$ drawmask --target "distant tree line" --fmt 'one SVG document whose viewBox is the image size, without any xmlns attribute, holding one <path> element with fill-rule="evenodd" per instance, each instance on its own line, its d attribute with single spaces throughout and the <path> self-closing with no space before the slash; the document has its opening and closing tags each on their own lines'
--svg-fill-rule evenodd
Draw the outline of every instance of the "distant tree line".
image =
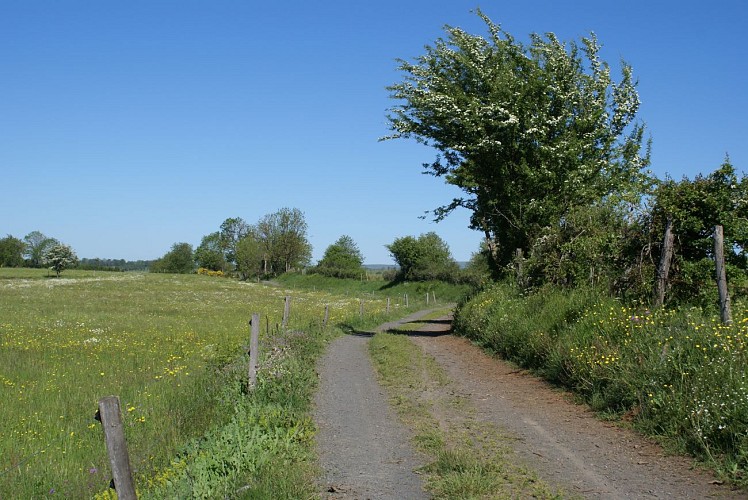
<svg viewBox="0 0 748 500">
<path fill-rule="evenodd" d="M 165 255 L 151 264 L 150 271 L 155 272 L 190 273 L 199 268 L 235 275 L 243 279 L 275 276 L 292 270 L 304 268 L 311 260 L 312 247 L 307 238 L 307 225 L 303 212 L 296 208 L 283 208 L 275 212 L 264 216 L 254 224 L 249 224 L 242 217 L 227 218 L 217 231 L 204 236 L 195 250 L 189 243 L 175 243 Z"/>
</svg>

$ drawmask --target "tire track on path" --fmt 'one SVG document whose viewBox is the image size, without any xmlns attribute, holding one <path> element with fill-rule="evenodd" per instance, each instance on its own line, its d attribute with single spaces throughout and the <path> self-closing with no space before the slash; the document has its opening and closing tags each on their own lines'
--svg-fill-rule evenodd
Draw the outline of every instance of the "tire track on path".
<svg viewBox="0 0 748 500">
<path fill-rule="evenodd" d="M 367 332 L 356 332 L 338 338 L 331 342 L 317 366 L 320 382 L 315 398 L 314 420 L 317 426 L 317 452 L 324 476 L 319 480 L 323 498 L 336 499 L 346 498 L 359 499 L 426 499 L 430 496 L 425 492 L 421 478 L 413 471 L 423 465 L 422 460 L 411 447 L 409 431 L 401 424 L 388 402 L 388 397 L 379 384 L 369 357 L 367 345 L 373 333 Z M 426 309 L 398 321 L 381 325 L 376 331 L 387 330 L 422 317 L 432 311 Z"/>
</svg>

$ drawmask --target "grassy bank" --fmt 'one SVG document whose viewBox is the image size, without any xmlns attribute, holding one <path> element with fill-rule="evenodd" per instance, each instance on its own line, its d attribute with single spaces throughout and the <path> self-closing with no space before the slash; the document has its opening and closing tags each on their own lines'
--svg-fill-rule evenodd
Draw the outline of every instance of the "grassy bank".
<svg viewBox="0 0 748 500">
<path fill-rule="evenodd" d="M 472 339 L 488 349 L 576 392 L 595 409 L 613 417 L 626 416 L 639 428 L 711 463 L 721 474 L 742 485 L 748 483 L 748 384 L 746 377 L 748 354 L 748 311 L 745 303 L 734 305 L 734 325 L 722 326 L 717 317 L 705 314 L 700 309 L 660 310 L 627 307 L 616 300 L 583 291 L 546 291 L 527 297 L 520 296 L 511 286 L 499 284 L 478 294 L 460 308 L 455 317 L 455 331 Z"/>
<path fill-rule="evenodd" d="M 101 426 L 93 420 L 99 398 L 113 394 L 120 396 L 129 451 L 139 493 L 145 497 L 180 497 L 190 492 L 207 496 L 242 495 L 261 497 L 269 490 L 291 498 L 312 490 L 309 468 L 311 426 L 307 413 L 310 395 L 315 383 L 314 360 L 335 329 L 320 330 L 325 304 L 330 307 L 330 324 L 380 321 L 380 316 L 359 318 L 359 300 L 343 295 L 318 291 L 270 287 L 208 276 L 66 271 L 61 279 L 48 278 L 44 270 L 0 270 L 0 404 L 4 415 L 0 425 L 0 498 L 87 497 L 106 493 L 110 475 Z M 261 367 L 259 388 L 249 396 L 243 381 L 246 367 L 247 322 L 253 312 L 261 314 Z M 279 332 L 285 295 L 293 297 L 288 332 Z M 370 311 L 385 309 L 384 301 L 374 297 L 368 301 Z"/>
<path fill-rule="evenodd" d="M 474 410 L 467 401 L 454 395 L 449 389 L 450 379 L 433 359 L 427 356 L 405 335 L 389 333 L 377 333 L 369 344 L 370 352 L 381 381 L 387 387 L 389 396 L 400 417 L 413 431 L 416 447 L 428 457 L 429 463 L 424 469 L 427 487 L 435 498 L 558 498 L 558 494 L 532 472 L 516 464 L 509 437 L 502 434 L 501 430 L 483 424 L 477 425 L 471 417 Z M 423 320 L 443 316 L 448 310 L 423 318 Z M 407 329 L 418 329 L 417 323 L 408 323 Z"/>
<path fill-rule="evenodd" d="M 436 297 L 436 304 L 442 304 L 459 301 L 472 291 L 472 286 L 465 284 L 453 284 L 440 281 L 414 282 L 393 282 L 372 279 L 368 280 L 344 279 L 333 278 L 315 274 L 288 273 L 279 277 L 278 282 L 287 288 L 310 291 L 323 290 L 351 297 L 381 299 L 389 297 L 392 304 L 404 305 L 406 293 L 408 297 L 408 303 L 412 309 L 423 309 L 426 304 L 426 294 L 429 294 L 429 306 L 434 306 L 433 298 Z"/>
</svg>

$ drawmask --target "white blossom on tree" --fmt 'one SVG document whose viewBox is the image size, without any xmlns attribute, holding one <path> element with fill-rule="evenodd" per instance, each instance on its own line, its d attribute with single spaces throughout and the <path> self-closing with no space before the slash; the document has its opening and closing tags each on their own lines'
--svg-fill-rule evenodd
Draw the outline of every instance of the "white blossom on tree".
<svg viewBox="0 0 748 500">
<path fill-rule="evenodd" d="M 497 266 L 507 265 L 517 248 L 528 249 L 534 237 L 545 227 L 557 223 L 573 206 L 590 204 L 612 195 L 625 196 L 647 183 L 648 147 L 642 155 L 644 126 L 633 121 L 640 104 L 631 66 L 621 62 L 621 81 L 612 80 L 609 65 L 599 59 L 600 46 L 594 33 L 578 43 L 562 43 L 554 34 L 530 35 L 530 45 L 522 45 L 478 10 L 489 31 L 487 38 L 466 33 L 463 29 L 446 26 L 447 39 L 440 38 L 412 62 L 399 60 L 403 81 L 387 88 L 397 102 L 388 116 L 392 133 L 384 139 L 409 138 L 438 150 L 435 162 L 424 165 L 424 171 L 460 188 L 465 194 L 432 211 L 438 221 L 460 206 L 472 211 L 470 226 L 485 233 L 488 250 Z"/>
<path fill-rule="evenodd" d="M 56 272 L 57 277 L 59 277 L 62 271 L 76 265 L 79 261 L 77 256 L 70 246 L 60 243 L 58 243 L 50 247 L 45 253 L 42 260 L 43 264 Z"/>
</svg>

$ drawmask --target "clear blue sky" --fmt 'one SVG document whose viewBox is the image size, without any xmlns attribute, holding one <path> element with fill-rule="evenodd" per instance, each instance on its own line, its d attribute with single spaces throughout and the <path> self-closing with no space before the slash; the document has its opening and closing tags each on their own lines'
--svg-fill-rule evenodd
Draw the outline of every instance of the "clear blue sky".
<svg viewBox="0 0 748 500">
<path fill-rule="evenodd" d="M 457 260 L 467 260 L 478 247 L 481 234 L 467 229 L 468 212 L 458 212 L 439 225 L 418 218 L 423 212 L 445 203 L 459 193 L 438 179 L 421 174 L 421 164 L 433 160 L 434 151 L 405 141 L 377 142 L 387 132 L 386 111 L 392 104 L 385 87 L 400 80 L 395 58 L 414 59 L 450 25 L 485 35 L 483 23 L 471 12 L 478 2 L 454 0 L 352 2 L 140 0 L 127 1 L 3 0 L 0 4 L 0 234 L 21 237 L 36 229 L 71 245 L 81 257 L 149 259 L 163 255 L 175 241 L 196 244 L 229 217 L 241 217 L 251 223 L 282 207 L 297 207 L 305 213 L 315 260 L 343 233 L 356 240 L 368 264 L 392 262 L 385 246 L 397 237 L 435 231 L 446 240 Z M 614 64 L 622 58 L 635 67 L 642 104 L 640 115 L 653 139 L 653 172 L 677 178 L 714 171 L 728 152 L 738 171 L 748 171 L 748 1 L 537 1 L 485 2 L 481 9 L 521 41 L 531 32 L 554 32 L 566 41 L 595 32 L 603 44 L 603 58 Z"/>
</svg>

